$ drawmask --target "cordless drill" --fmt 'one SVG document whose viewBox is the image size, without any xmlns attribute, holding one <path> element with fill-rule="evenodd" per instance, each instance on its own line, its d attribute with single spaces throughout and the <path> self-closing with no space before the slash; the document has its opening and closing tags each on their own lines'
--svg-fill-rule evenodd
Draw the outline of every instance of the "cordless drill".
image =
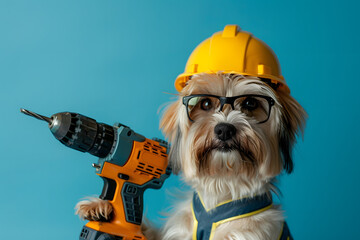
<svg viewBox="0 0 360 240">
<path fill-rule="evenodd" d="M 171 170 L 168 166 L 168 143 L 159 139 L 148 139 L 141 135 L 136 133 L 127 126 L 117 123 L 112 126 L 103 123 L 99 123 L 95 120 L 77 113 L 65 112 L 58 113 L 53 115 L 49 118 L 21 108 L 21 112 L 41 120 L 48 122 L 50 130 L 57 139 L 66 146 L 82 152 L 87 152 L 94 156 L 99 157 L 98 162 L 93 164 L 96 172 L 104 181 L 103 189 L 99 199 L 107 200 L 113 205 L 113 216 L 109 222 L 93 221 L 89 221 L 83 228 L 80 234 L 79 240 L 145 240 L 146 238 L 142 233 L 140 227 L 142 221 L 143 205 L 143 193 L 148 188 L 159 189 L 162 185 L 165 179 L 169 177 Z"/>
</svg>

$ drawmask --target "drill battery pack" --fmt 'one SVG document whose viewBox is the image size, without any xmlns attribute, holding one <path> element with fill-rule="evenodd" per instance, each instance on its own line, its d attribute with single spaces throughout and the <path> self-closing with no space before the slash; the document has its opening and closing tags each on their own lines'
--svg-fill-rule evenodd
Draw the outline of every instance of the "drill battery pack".
<svg viewBox="0 0 360 240">
<path fill-rule="evenodd" d="M 110 235 L 106 233 L 101 232 L 84 226 L 80 234 L 79 240 L 123 240 L 123 237 Z"/>
</svg>

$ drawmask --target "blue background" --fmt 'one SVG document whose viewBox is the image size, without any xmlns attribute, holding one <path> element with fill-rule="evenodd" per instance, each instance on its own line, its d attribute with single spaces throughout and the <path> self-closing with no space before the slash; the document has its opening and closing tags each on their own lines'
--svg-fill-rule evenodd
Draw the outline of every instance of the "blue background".
<svg viewBox="0 0 360 240">
<path fill-rule="evenodd" d="M 1 159 L 0 190 L 0 225 L 1 239 L 76 239 L 84 222 L 74 215 L 74 206 L 82 197 L 101 193 L 102 180 L 95 175 L 91 163 L 97 161 L 93 156 L 68 149 L 55 140 L 44 123 L 19 113 L 19 108 L 23 107 L 47 116 L 62 111 L 78 112 L 106 123 L 122 122 L 148 137 L 163 137 L 158 129 L 159 107 L 171 100 L 173 96 L 165 93 L 176 93 L 173 85 L 175 77 L 183 71 L 187 58 L 196 45 L 227 24 L 237 24 L 271 46 L 278 56 L 286 79 L 294 97 L 303 105 L 309 115 L 304 141 L 300 139 L 294 150 L 295 173 L 281 177 L 282 201 L 293 236 L 297 239 L 355 239 L 359 237 L 358 216 L 360 212 L 359 169 L 359 86 L 359 26 L 357 1 L 294 1 L 282 0 L 256 1 L 252 0 L 236 1 L 176 1 L 122 0 L 102 1 L 84 0 L 40 1 L 0 0 L 0 147 Z M 148 190 L 144 198 L 147 216 L 161 226 L 160 211 L 167 211 L 173 200 L 166 192 L 175 192 L 174 188 L 187 189 L 176 176 L 172 176 L 161 190 Z"/>
</svg>

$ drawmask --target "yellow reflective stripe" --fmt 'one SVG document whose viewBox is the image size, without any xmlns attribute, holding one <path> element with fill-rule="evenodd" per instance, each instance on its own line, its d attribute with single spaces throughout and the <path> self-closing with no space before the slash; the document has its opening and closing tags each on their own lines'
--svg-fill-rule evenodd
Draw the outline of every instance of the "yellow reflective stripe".
<svg viewBox="0 0 360 240">
<path fill-rule="evenodd" d="M 217 227 L 216 223 L 213 223 L 212 226 L 210 235 L 209 240 L 211 240 L 212 239 L 215 232 L 215 230 Z"/>
<path fill-rule="evenodd" d="M 193 207 L 193 202 L 191 205 L 192 214 L 194 222 L 193 231 L 192 239 L 195 240 L 197 240 L 196 236 L 197 234 L 197 230 L 198 222 L 195 216 L 195 215 Z"/>
<path fill-rule="evenodd" d="M 202 198 L 199 192 L 197 192 L 197 194 L 199 198 L 199 199 L 201 202 L 204 208 L 207 212 L 211 209 L 207 210 L 209 209 L 206 209 L 206 207 Z"/>
<path fill-rule="evenodd" d="M 269 209 L 274 205 L 272 204 L 271 204 L 268 206 L 263 208 L 256 211 L 255 211 L 248 213 L 240 215 L 226 219 L 222 220 L 218 222 L 216 222 L 216 224 L 217 226 L 223 223 L 224 223 L 235 220 L 247 217 L 260 213 Z"/>
<path fill-rule="evenodd" d="M 228 222 L 243 218 L 255 215 L 256 214 L 260 213 L 269 209 L 274 205 L 272 204 L 271 204 L 268 206 L 263 208 L 256 211 L 240 215 L 226 219 L 213 223 L 212 226 L 211 232 L 209 240 L 211 240 L 217 227 L 222 224 Z"/>
<path fill-rule="evenodd" d="M 282 226 L 278 240 L 280 240 L 283 233 L 284 226 L 285 222 L 284 222 Z M 289 240 L 288 238 L 287 240 Z"/>
</svg>

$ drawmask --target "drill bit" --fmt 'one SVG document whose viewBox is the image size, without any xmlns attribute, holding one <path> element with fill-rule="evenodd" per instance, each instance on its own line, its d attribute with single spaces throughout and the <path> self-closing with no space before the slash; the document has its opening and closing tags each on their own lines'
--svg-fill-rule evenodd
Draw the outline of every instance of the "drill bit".
<svg viewBox="0 0 360 240">
<path fill-rule="evenodd" d="M 48 122 L 50 125 L 52 122 L 52 118 L 51 118 L 44 116 L 41 115 L 25 109 L 21 108 L 20 107 L 20 112 L 21 112 L 27 115 L 31 116 L 40 120 L 42 120 Z"/>
</svg>

